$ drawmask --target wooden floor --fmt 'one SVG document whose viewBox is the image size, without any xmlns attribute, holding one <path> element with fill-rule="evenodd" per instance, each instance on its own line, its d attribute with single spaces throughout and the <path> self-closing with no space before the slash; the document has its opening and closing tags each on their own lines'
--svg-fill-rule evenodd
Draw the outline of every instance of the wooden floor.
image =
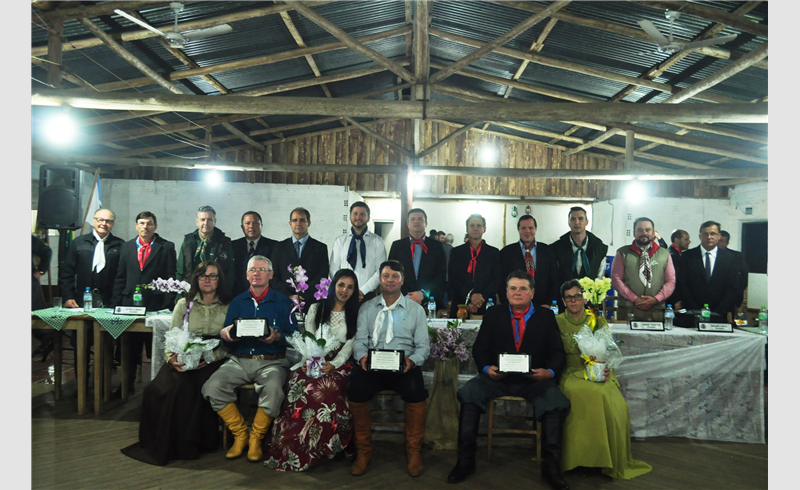
<svg viewBox="0 0 800 490">
<path fill-rule="evenodd" d="M 486 462 L 486 438 L 480 437 L 477 473 L 459 485 L 448 485 L 445 478 L 455 462 L 455 452 L 439 452 L 423 449 L 424 474 L 416 479 L 407 476 L 401 435 L 375 432 L 373 460 L 368 472 L 359 478 L 349 475 L 349 463 L 346 459 L 324 461 L 310 471 L 302 473 L 280 473 L 243 459 L 227 461 L 222 451 L 206 454 L 198 460 L 173 462 L 164 467 L 151 466 L 126 457 L 119 450 L 138 440 L 138 421 L 143 384 L 136 384 L 136 392 L 125 405 L 119 401 L 111 405 L 99 416 L 94 416 L 90 398 L 90 414 L 78 416 L 76 410 L 75 381 L 73 376 L 64 386 L 65 399 L 55 402 L 52 391 L 39 387 L 32 390 L 32 488 L 53 489 L 148 489 L 152 488 L 191 489 L 263 489 L 268 486 L 278 489 L 377 489 L 390 486 L 391 490 L 447 488 L 456 489 L 491 489 L 550 488 L 541 483 L 538 465 L 532 461 L 533 451 L 527 439 L 497 438 L 491 464 Z M 633 456 L 653 465 L 653 472 L 629 481 L 618 481 L 598 474 L 584 475 L 577 471 L 568 472 L 565 476 L 572 489 L 701 489 L 750 490 L 767 488 L 767 445 L 705 442 L 679 438 L 656 438 L 633 442 Z"/>
</svg>

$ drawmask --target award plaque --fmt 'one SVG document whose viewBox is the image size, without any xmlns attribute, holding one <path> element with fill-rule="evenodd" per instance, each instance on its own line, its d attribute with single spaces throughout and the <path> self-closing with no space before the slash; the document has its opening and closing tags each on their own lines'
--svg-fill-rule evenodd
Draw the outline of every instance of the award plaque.
<svg viewBox="0 0 800 490">
<path fill-rule="evenodd" d="M 514 354 L 502 353 L 499 354 L 498 371 L 502 373 L 521 373 L 525 374 L 530 373 L 530 359 L 528 354 Z"/>
<path fill-rule="evenodd" d="M 268 337 L 271 333 L 271 329 L 266 318 L 252 319 L 246 319 L 240 318 L 234 320 L 233 337 L 242 338 L 257 338 Z"/>
<path fill-rule="evenodd" d="M 733 331 L 732 325 L 728 323 L 712 323 L 700 322 L 698 326 L 698 330 L 702 331 L 717 332 L 723 332 L 732 333 Z"/>
<path fill-rule="evenodd" d="M 638 330 L 659 331 L 663 331 L 665 330 L 663 322 L 632 321 L 630 325 L 630 330 Z"/>
<path fill-rule="evenodd" d="M 403 370 L 404 352 L 399 350 L 369 349 L 368 365 L 370 371 L 377 371 L 400 372 Z"/>
<path fill-rule="evenodd" d="M 142 306 L 116 306 L 113 313 L 117 315 L 145 316 L 146 312 L 146 307 Z"/>
</svg>

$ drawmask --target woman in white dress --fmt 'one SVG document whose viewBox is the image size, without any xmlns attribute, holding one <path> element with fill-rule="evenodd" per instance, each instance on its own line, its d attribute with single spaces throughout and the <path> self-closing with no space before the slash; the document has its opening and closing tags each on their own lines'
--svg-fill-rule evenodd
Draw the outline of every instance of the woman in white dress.
<svg viewBox="0 0 800 490">
<path fill-rule="evenodd" d="M 341 269 L 334 276 L 328 291 L 327 299 L 311 306 L 306 317 L 306 329 L 319 337 L 323 329 L 329 329 L 342 344 L 340 348 L 327 355 L 322 367 L 323 375 L 317 379 L 307 376 L 306 358 L 294 366 L 288 384 L 288 392 L 281 414 L 274 420 L 269 448 L 264 465 L 272 469 L 282 471 L 306 471 L 324 456 L 330 458 L 349 445 L 352 434 L 352 419 L 345 400 L 351 368 L 351 357 L 359 306 L 358 279 L 351 269 Z"/>
</svg>

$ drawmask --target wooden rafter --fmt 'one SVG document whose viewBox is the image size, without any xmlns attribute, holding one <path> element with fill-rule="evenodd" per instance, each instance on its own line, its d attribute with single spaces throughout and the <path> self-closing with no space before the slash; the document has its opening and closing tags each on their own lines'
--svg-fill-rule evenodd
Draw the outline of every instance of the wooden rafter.
<svg viewBox="0 0 800 490">
<path fill-rule="evenodd" d="M 544 42 L 547 37 L 554 27 L 558 20 L 554 18 L 551 18 L 536 40 L 533 43 L 527 52 L 533 53 L 537 53 L 541 51 L 544 46 Z M 512 80 L 518 80 L 524 72 L 530 62 L 527 60 L 523 60 L 515 73 L 512 77 Z M 503 97 L 508 98 L 513 90 L 513 86 L 507 85 Z"/>
<path fill-rule="evenodd" d="M 683 13 L 707 19 L 719 23 L 728 25 L 736 29 L 756 35 L 764 38 L 768 37 L 768 26 L 732 14 L 720 9 L 701 5 L 695 3 L 687 2 L 654 1 L 648 0 L 646 1 L 634 1 L 634 3 L 657 9 L 666 9 L 679 10 Z"/>
</svg>

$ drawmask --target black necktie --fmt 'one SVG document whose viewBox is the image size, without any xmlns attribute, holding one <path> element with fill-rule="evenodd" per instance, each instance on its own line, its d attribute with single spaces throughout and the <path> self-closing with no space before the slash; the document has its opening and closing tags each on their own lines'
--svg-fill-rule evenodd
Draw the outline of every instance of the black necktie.
<svg viewBox="0 0 800 490">
<path fill-rule="evenodd" d="M 357 262 L 356 242 L 360 242 L 360 250 L 362 261 L 362 268 L 366 268 L 366 263 L 365 259 L 366 253 L 366 247 L 363 234 L 365 233 L 363 231 L 361 235 L 356 234 L 354 230 L 352 230 L 353 238 L 350 243 L 348 253 L 347 260 L 353 270 L 355 270 Z"/>
<path fill-rule="evenodd" d="M 255 253 L 255 242 L 249 242 L 249 256 L 252 257 Z"/>
<path fill-rule="evenodd" d="M 299 241 L 295 241 L 294 244 L 295 249 L 299 260 L 301 253 L 301 245 Z"/>
<path fill-rule="evenodd" d="M 711 277 L 711 269 L 710 256 L 710 252 L 706 252 L 705 263 L 705 278 L 707 282 L 709 282 Z"/>
</svg>

